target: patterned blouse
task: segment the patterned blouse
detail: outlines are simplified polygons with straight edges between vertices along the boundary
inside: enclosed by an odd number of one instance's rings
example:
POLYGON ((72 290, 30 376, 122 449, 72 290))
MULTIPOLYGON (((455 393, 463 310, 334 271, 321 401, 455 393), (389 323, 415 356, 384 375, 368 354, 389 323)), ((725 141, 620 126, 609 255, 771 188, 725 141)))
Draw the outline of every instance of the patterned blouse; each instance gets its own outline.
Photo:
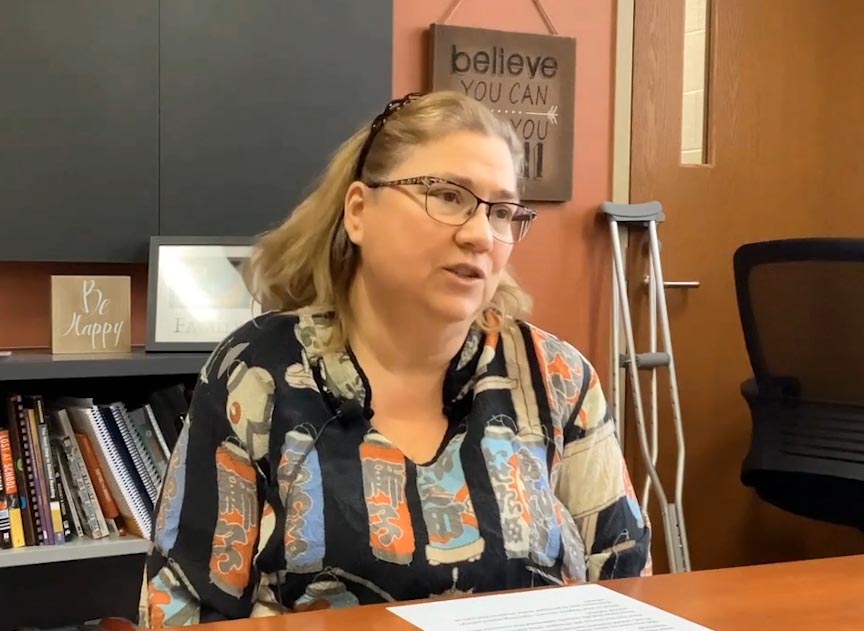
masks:
POLYGON ((172 455, 156 513, 153 550, 148 559, 141 607, 142 625, 164 626, 296 611, 631 576, 650 573, 649 528, 638 506, 596 373, 575 348, 526 323, 489 334, 473 328, 446 374, 442 402, 450 425, 434 459, 424 464, 412 462, 371 426, 370 386, 350 350, 325 348, 333 317, 324 311, 303 310, 295 314, 266 313, 240 328, 217 348, 203 367, 186 423, 172 455))

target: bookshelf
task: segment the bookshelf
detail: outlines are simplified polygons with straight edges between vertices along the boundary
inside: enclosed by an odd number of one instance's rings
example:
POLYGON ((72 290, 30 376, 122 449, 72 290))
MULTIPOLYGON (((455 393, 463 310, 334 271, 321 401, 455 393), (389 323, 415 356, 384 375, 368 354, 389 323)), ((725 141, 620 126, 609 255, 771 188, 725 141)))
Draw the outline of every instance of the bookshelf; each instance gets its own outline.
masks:
POLYGON ((77 539, 63 545, 26 547, 0 551, 0 569, 63 562, 119 556, 142 554, 148 552, 151 544, 149 540, 128 536, 112 536, 97 540, 85 539, 77 539))
POLYGON ((194 375, 200 370, 208 357, 208 353, 160 353, 146 352, 142 349, 123 354, 99 355, 53 355, 49 353, 29 351, 17 351, 8 357, 0 358, 0 382, 88 378, 187 375, 194 375))
MULTIPOLYGON (((35 546, 0 550, 0 584, 17 586, 15 590, 0 590, 1 629, 21 627, 50 628, 75 624, 108 616, 117 616, 136 621, 145 556, 152 542, 131 535, 111 536, 97 540, 83 537, 58 545, 35 546), (46 607, 46 594, 50 594, 50 605, 46 607)), ((97 396, 130 400, 171 384, 184 383, 187 388, 194 383, 208 357, 209 353, 171 352, 155 353, 136 348, 132 353, 104 355, 55 355, 42 351, 15 351, 12 355, 0 358, 0 394, 42 394, 46 396, 97 396)))

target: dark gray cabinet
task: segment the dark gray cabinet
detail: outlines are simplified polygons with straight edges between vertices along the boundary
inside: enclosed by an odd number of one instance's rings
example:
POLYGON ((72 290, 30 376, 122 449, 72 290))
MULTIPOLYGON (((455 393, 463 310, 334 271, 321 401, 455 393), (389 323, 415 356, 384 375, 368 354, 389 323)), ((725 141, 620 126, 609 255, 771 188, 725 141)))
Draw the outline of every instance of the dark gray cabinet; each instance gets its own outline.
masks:
POLYGON ((158 0, 119 2, 115 0, 0 0, 0 260, 56 260, 120 261, 146 258, 146 242, 142 237, 158 230, 158 0))
POLYGON ((251 236, 279 222, 310 188, 332 152, 359 124, 375 115, 390 97, 392 76, 392 0, 321 0, 312 3, 287 0, 139 0, 124 3, 110 0, 0 0, 0 260, 145 261, 151 234, 251 236))
POLYGON ((392 0, 330 0, 315 2, 276 0, 187 0, 162 3, 161 22, 160 231, 166 235, 253 235, 279 222, 307 191, 333 151, 364 120, 373 118, 391 96, 392 0))

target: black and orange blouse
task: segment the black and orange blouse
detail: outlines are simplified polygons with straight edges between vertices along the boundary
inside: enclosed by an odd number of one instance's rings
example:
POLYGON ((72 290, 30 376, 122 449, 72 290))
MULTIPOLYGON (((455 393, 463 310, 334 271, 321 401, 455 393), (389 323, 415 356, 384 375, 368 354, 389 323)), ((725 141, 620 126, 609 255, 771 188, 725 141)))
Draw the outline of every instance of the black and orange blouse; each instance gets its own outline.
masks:
POLYGON ((294 313, 266 313, 238 329, 216 349, 203 369, 159 499, 142 600, 142 623, 154 626, 184 624, 281 612, 433 597, 441 594, 490 591, 650 573, 649 530, 633 491, 607 406, 593 368, 572 346, 525 322, 488 334, 473 328, 446 374, 442 404, 450 426, 433 460, 423 463, 412 462, 373 427, 370 386, 349 348, 328 348, 333 315, 310 309, 294 313))

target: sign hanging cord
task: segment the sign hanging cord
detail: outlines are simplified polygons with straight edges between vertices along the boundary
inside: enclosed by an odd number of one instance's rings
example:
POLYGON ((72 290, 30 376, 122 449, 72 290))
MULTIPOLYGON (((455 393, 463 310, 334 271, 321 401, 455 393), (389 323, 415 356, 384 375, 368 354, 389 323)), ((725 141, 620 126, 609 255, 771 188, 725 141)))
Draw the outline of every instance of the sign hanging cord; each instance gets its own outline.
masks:
MULTIPOLYGON (((544 22, 550 34, 554 35, 558 35, 559 33, 545 8, 541 0, 532 0, 532 4, 534 5, 544 22)), ((447 24, 455 12, 463 2, 463 0, 452 0, 450 4, 436 23, 447 24)))

